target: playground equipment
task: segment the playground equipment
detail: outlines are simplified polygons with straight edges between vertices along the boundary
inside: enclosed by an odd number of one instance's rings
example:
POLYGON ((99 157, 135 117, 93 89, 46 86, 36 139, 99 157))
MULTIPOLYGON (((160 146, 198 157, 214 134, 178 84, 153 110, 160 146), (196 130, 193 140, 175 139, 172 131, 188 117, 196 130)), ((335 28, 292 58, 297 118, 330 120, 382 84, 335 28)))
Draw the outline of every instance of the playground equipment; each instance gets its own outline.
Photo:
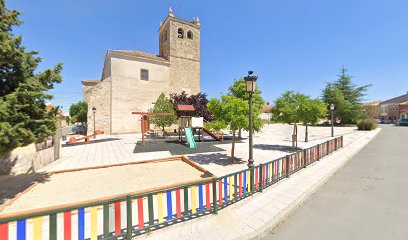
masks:
MULTIPOLYGON (((192 114, 195 110, 193 105, 177 105, 178 111, 182 114, 180 115, 178 124, 179 126, 179 141, 182 145, 183 143, 183 135, 187 135, 186 136, 187 141, 189 141, 188 138, 191 138, 195 143, 194 136, 194 132, 198 132, 198 141, 203 141, 202 133, 203 125, 203 118, 201 117, 192 117, 192 114), (190 134, 191 132, 191 136, 189 136, 190 134)), ((191 149, 191 145, 190 142, 188 142, 188 143, 191 149)), ((196 143, 195 146, 196 148, 196 143)))
POLYGON ((175 116, 175 114, 169 113, 157 113, 139 112, 132 112, 132 114, 138 115, 142 115, 141 120, 141 124, 142 142, 143 147, 145 144, 145 134, 149 129, 148 116, 175 116))
MULTIPOLYGON (((198 133, 198 141, 203 141, 203 132, 205 132, 215 140, 223 142, 223 134, 218 133, 218 134, 214 132, 203 127, 204 121, 203 117, 193 117, 192 115, 195 110, 193 105, 177 105, 178 111, 181 112, 178 123, 179 127, 178 134, 179 132, 179 142, 183 144, 184 139, 183 138, 184 134, 187 138, 186 128, 190 128, 191 133, 192 137, 191 139, 195 142, 194 135, 198 133)), ((141 115, 141 123, 142 143, 143 147, 145 144, 145 135, 149 130, 148 116, 176 116, 175 114, 169 113, 160 113, 138 112, 132 112, 132 114, 141 115)), ((194 147, 197 147, 196 143, 194 147)), ((189 142, 188 144, 190 145, 192 146, 189 142)))
POLYGON ((197 145, 194 139, 194 136, 192 132, 191 128, 185 128, 185 131, 187 142, 189 146, 189 148, 197 148, 197 145))
POLYGON ((78 138, 72 137, 70 137, 68 142, 66 143, 69 144, 75 143, 79 141, 84 140, 84 143, 90 143, 90 138, 91 138, 97 135, 104 134, 104 132, 100 130, 96 130, 95 133, 96 134, 93 134, 86 136, 78 138))

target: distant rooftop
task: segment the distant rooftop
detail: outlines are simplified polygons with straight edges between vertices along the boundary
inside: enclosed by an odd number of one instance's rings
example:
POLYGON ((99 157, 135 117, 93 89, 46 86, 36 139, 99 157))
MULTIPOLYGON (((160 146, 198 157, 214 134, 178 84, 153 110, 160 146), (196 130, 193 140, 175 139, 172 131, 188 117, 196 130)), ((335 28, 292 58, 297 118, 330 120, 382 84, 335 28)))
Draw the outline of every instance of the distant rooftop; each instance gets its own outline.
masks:
POLYGON ((381 104, 397 103, 401 103, 406 102, 408 101, 408 93, 405 94, 391 99, 390 99, 383 102, 381 104))
POLYGON ((263 105, 262 108, 262 112, 267 113, 267 112, 271 112, 273 107, 272 105, 263 105))
POLYGON ((377 106, 381 103, 383 102, 379 100, 380 101, 376 101, 365 103, 362 104, 365 106, 377 106))

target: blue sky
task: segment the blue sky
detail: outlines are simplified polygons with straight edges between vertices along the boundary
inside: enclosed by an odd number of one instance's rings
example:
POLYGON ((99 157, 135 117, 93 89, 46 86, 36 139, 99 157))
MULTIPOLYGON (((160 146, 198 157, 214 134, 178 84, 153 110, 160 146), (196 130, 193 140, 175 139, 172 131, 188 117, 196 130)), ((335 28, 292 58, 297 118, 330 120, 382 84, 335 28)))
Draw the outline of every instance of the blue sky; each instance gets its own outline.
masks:
POLYGON ((6 3, 9 9, 18 9, 22 11, 21 18, 25 23, 15 29, 15 33, 23 35, 23 44, 30 50, 38 50, 43 60, 39 70, 51 67, 58 62, 64 63, 63 77, 64 81, 52 91, 55 95, 54 104, 63 106, 64 111, 68 110, 70 104, 82 99, 81 79, 100 79, 105 55, 107 49, 122 49, 139 50, 158 54, 158 27, 168 14, 168 7, 172 6, 175 16, 188 20, 199 17, 202 25, 201 36, 201 89, 211 97, 218 97, 221 92, 225 92, 234 79, 244 76, 250 68, 259 76, 258 83, 263 92, 263 97, 272 102, 278 95, 287 90, 298 91, 315 97, 319 96, 326 82, 335 80, 341 66, 345 64, 357 84, 373 84, 366 98, 367 101, 385 99, 404 94, 408 91, 408 1, 343 0, 339 1, 330 0, 208 1, 186 1, 86 0, 47 0, 25 1, 10 0, 6 3))

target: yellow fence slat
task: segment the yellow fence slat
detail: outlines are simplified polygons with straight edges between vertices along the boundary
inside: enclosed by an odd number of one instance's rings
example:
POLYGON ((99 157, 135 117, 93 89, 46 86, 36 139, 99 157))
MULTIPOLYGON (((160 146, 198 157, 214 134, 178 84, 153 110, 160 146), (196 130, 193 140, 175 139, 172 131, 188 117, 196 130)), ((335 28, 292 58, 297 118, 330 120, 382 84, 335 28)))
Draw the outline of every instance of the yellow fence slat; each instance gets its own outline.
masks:
POLYGON ((191 189, 191 196, 192 210, 192 214, 195 214, 196 212, 196 189, 195 191, 196 187, 197 186, 192 186, 191 189))
POLYGON ((42 217, 37 217, 33 219, 33 239, 36 240, 42 240, 42 217))
POLYGON ((162 223, 164 218, 163 215, 163 193, 159 193, 157 194, 158 208, 158 222, 161 223, 162 223))
POLYGON ((98 207, 94 206, 92 207, 91 208, 91 240, 97 240, 97 224, 98 226, 97 219, 97 208, 98 207))

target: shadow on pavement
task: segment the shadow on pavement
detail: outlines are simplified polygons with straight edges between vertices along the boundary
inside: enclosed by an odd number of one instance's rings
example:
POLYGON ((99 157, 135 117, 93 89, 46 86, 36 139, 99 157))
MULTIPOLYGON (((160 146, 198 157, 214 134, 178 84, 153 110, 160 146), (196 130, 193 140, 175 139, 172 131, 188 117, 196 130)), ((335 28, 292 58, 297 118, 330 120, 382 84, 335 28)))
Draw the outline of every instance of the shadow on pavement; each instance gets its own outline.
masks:
MULTIPOLYGON (((4 205, 7 201, 13 199, 17 195, 27 189, 33 185, 37 182, 41 182, 48 181, 44 177, 48 174, 44 172, 42 173, 26 174, 14 175, 16 176, 8 175, 1 175, 0 178, 1 187, 0 188, 0 205, 4 205)), ((0 206, 0 211, 2 210, 4 206, 0 206)))
POLYGON ((219 165, 226 166, 234 164, 243 164, 247 162, 245 161, 244 161, 240 158, 235 158, 234 162, 231 162, 231 157, 226 154, 222 153, 213 153, 211 154, 199 154, 192 156, 188 156, 189 159, 201 165, 207 165, 212 163, 215 164, 219 165))
MULTIPOLYGON (((254 144, 254 148, 256 149, 265 150, 273 150, 285 152, 290 153, 297 151, 290 146, 283 145, 279 145, 261 144, 254 144)), ((297 148, 297 150, 302 150, 299 148, 297 148)))
POLYGON ((62 144, 62 147, 70 147, 74 146, 90 144, 97 143, 113 141, 118 140, 122 140, 119 138, 106 138, 104 139, 98 139, 94 140, 90 139, 92 140, 88 143, 85 143, 84 140, 79 141, 79 142, 68 144, 62 144))

